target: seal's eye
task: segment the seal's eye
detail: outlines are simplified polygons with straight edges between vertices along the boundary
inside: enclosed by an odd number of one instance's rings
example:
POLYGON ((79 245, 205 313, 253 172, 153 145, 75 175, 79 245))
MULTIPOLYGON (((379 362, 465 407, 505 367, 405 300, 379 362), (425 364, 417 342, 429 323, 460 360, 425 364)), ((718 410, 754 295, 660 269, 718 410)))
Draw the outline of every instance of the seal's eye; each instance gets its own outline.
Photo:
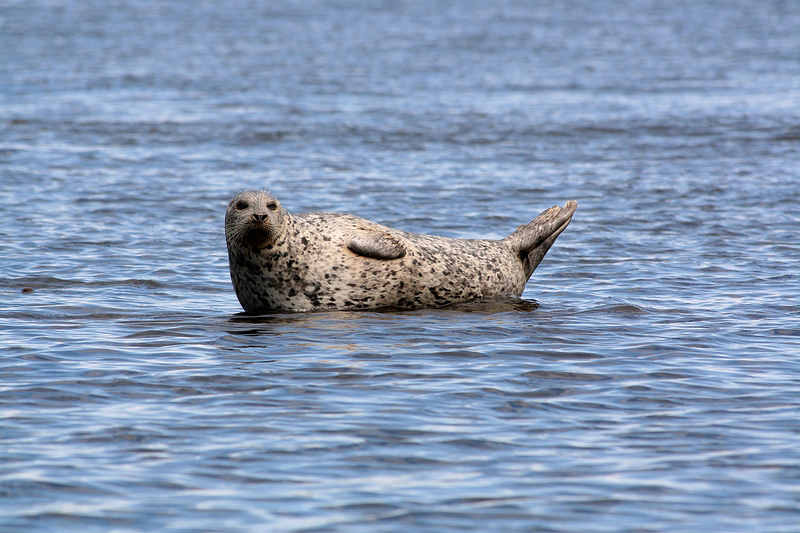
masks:
POLYGON ((249 204, 245 201, 240 201, 236 203, 235 208, 240 211, 245 209, 249 207, 249 204))
POLYGON ((272 211, 273 211, 277 210, 277 206, 278 207, 276 203, 271 203, 267 205, 267 208, 272 211))

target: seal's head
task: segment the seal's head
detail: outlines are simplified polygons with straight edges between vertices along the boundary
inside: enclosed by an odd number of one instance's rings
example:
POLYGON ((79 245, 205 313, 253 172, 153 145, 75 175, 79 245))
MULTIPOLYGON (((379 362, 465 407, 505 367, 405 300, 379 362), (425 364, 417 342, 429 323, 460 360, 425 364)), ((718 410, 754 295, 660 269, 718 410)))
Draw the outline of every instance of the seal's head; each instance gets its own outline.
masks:
POLYGON ((282 233, 285 219, 288 214, 275 197, 267 192, 250 190, 239 193, 230 202, 227 208, 225 220, 225 230, 228 247, 245 247, 259 249, 271 246, 282 233))

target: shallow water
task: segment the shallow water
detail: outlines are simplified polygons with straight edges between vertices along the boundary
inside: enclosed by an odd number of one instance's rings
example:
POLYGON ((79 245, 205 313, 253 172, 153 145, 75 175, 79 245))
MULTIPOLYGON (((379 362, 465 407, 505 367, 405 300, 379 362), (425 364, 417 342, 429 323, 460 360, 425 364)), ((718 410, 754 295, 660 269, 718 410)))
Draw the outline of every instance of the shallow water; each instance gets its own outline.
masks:
POLYGON ((715 532, 796 531, 800 518, 800 325, 800 244, 800 8, 794 2, 442 2, 408 5, 385 2, 206 3, 125 0, 115 3, 5 1, 0 6, 0 528, 3 532, 98 531, 240 532, 559 531, 715 532), (267 188, 291 211, 346 211, 406 230, 457 237, 503 237, 550 205, 578 200, 576 216, 534 274, 521 300, 473 303, 436 310, 243 316, 228 279, 222 220, 227 199, 242 188, 267 188))

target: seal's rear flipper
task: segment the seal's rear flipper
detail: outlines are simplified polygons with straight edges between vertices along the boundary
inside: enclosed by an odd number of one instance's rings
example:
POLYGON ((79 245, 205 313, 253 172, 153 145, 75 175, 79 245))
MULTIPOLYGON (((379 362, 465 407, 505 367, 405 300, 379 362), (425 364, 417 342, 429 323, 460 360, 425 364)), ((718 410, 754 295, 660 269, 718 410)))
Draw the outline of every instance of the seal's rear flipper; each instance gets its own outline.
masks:
POLYGON ((567 227, 577 207, 577 202, 569 200, 564 207, 551 207, 542 213, 527 225, 520 226, 508 237, 503 240, 511 245, 512 249, 516 252, 522 262, 526 278, 530 276, 563 230, 567 227))

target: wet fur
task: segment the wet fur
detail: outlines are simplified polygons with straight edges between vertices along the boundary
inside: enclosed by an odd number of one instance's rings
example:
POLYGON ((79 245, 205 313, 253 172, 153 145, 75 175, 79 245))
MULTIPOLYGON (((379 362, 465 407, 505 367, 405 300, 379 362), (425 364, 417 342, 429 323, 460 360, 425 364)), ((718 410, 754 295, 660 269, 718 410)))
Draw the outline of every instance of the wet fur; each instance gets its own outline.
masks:
POLYGON ((568 225, 577 204, 570 202, 563 208, 550 208, 528 225, 521 226, 507 238, 500 240, 460 239, 414 234, 386 227, 355 216, 338 213, 310 213, 290 215, 273 195, 262 191, 244 191, 231 200, 226 215, 226 233, 232 282, 241 305, 247 311, 305 311, 323 309, 422 308, 480 299, 494 299, 521 295, 528 279, 557 237, 568 225))

